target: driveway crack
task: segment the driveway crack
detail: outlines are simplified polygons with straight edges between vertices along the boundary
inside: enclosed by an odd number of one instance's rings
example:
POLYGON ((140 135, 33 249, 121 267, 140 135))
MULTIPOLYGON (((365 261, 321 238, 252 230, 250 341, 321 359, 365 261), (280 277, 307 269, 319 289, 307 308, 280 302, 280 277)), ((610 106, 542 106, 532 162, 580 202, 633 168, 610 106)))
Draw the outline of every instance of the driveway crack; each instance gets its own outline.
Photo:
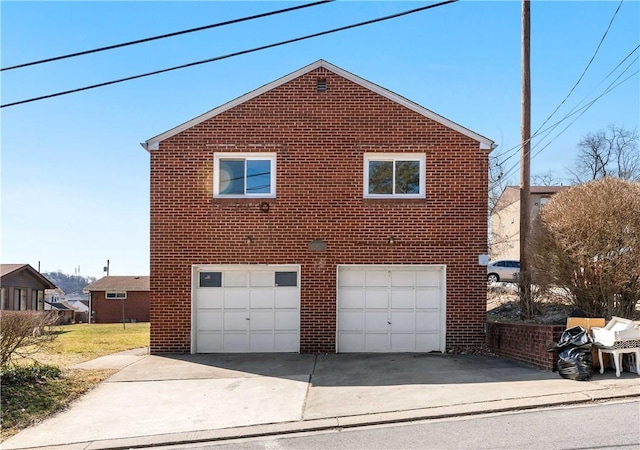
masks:
POLYGON ((305 420, 305 415, 308 399, 310 388, 311 388, 312 380, 314 374, 316 369, 316 365, 318 360, 318 355, 317 352, 314 356, 314 360, 312 369, 308 380, 307 387, 304 400, 302 404, 301 416, 301 420, 305 420))

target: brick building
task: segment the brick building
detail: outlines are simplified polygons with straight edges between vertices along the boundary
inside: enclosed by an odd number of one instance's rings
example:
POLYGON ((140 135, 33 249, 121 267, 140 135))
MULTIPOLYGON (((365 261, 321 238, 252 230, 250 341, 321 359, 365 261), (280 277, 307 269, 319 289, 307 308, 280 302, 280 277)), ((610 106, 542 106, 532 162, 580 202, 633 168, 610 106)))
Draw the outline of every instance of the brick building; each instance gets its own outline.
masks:
POLYGON ((149 322, 149 315, 150 281, 149 276, 106 276, 85 287, 84 291, 90 293, 90 310, 93 311, 91 322, 96 323, 145 322, 149 322))
POLYGON ((485 341, 486 268, 479 265, 479 255, 487 253, 487 190, 488 156, 494 142, 383 88, 324 61, 319 60, 142 143, 151 157, 151 352, 329 352, 442 351, 454 347, 481 346, 485 341))

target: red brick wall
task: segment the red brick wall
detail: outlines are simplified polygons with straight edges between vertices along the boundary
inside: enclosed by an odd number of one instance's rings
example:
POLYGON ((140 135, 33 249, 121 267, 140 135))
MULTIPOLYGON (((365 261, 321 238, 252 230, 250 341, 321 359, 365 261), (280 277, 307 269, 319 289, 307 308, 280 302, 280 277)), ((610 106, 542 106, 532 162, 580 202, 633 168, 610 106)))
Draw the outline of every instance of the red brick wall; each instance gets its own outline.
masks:
POLYGON ((544 370, 555 370, 557 363, 557 353, 546 351, 553 343, 558 342, 565 327, 561 325, 551 325, 520 323, 513 324, 488 322, 487 342, 489 349, 497 355, 517 360, 544 370))
MULTIPOLYGON (((123 314, 122 311, 122 300, 105 299, 105 291, 91 291, 91 308, 95 313, 92 320, 95 323, 118 323, 122 321, 123 314)), ((127 297, 124 301, 124 312, 125 322, 129 322, 133 319, 137 322, 149 322, 150 316, 149 300, 150 296, 149 291, 127 291, 127 297)))
POLYGON ((151 151, 151 352, 190 352, 191 309, 191 264, 301 264, 301 352, 335 352, 336 327, 336 276, 338 264, 447 264, 447 347, 483 345, 486 295, 486 269, 478 264, 478 255, 487 252, 487 150, 479 150, 479 143, 322 68, 295 79, 161 142, 159 150, 151 151), (277 152, 277 199, 269 199, 269 212, 259 211, 263 200, 213 199, 213 160, 214 152, 277 152), (363 156, 365 152, 405 152, 426 154, 426 200, 363 200, 363 156), (309 252, 307 243, 320 238, 327 243, 327 252, 309 252), (316 79, 327 79, 328 92, 316 93, 316 79), (393 235, 397 243, 388 246, 387 236, 393 235), (253 244, 245 244, 246 235, 253 235, 253 244))

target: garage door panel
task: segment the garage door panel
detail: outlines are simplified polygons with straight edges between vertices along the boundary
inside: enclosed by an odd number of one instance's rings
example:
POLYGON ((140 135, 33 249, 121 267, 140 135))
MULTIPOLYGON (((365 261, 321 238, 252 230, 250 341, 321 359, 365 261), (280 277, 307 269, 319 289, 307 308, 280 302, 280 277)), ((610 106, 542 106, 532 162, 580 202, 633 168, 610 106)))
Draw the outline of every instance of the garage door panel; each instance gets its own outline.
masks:
POLYGON ((379 352, 386 351, 390 351, 389 341, 389 337, 387 333, 365 333, 365 347, 366 351, 379 352))
POLYGON ((436 350, 440 348, 440 337, 439 333, 416 333, 415 339, 416 343, 416 351, 431 351, 436 350))
POLYGON ((224 331, 243 331, 248 329, 249 320, 247 320, 248 316, 245 311, 230 311, 226 310, 223 314, 224 319, 223 328, 224 331))
POLYGON ((339 287, 363 287, 365 278, 365 270, 344 270, 340 275, 339 283, 339 287))
POLYGON ((262 334, 258 333, 251 333, 249 342, 250 348, 252 352, 270 352, 274 351, 274 344, 273 335, 270 333, 266 333, 262 334))
POLYGON ((248 346, 248 336, 244 333, 225 333, 223 336, 223 348, 225 352, 247 352, 249 347, 248 346))
POLYGON ((339 335, 338 342, 338 347, 341 351, 346 352, 361 352, 365 350, 364 343, 364 335, 361 333, 356 333, 344 332, 339 335))
POLYGON ((426 330, 439 330, 440 326, 440 315, 439 311, 427 311, 423 312, 416 312, 416 329, 421 331, 426 330))
POLYGON ((391 341, 390 350, 399 352, 408 351, 414 351, 416 347, 415 344, 415 333, 392 333, 391 336, 391 341))
POLYGON ((396 270, 391 272, 391 287, 413 287, 415 284, 415 272, 407 270, 396 270))
POLYGON ((274 302, 274 294, 273 289, 252 289, 249 291, 249 295, 250 301, 249 306, 251 309, 255 308, 259 309, 263 308, 267 308, 272 309, 274 302))
POLYGON ((276 332, 274 336, 274 348, 281 352, 299 352, 299 339, 296 331, 288 333, 282 333, 276 332))
POLYGON ((416 309, 440 309, 441 305, 441 299, 442 295, 440 289, 418 289, 416 292, 416 309))
POLYGON ((269 271, 256 270, 249 273, 250 284, 249 282, 250 287, 274 287, 274 271, 269 270, 269 271))
POLYGON ((372 308, 377 309, 375 308, 387 309, 389 306, 389 293, 387 289, 382 290, 372 289, 367 289, 365 293, 365 308, 369 309, 372 308))
POLYGON ((198 330, 202 331, 206 331, 221 330, 223 326, 223 314, 222 310, 200 310, 197 318, 198 330))
POLYGON ((299 328, 298 323, 298 311, 284 311, 274 311, 274 329, 277 333, 279 331, 290 330, 296 330, 299 328))
POLYGON ((365 273, 365 282, 367 287, 388 287, 389 283, 389 278, 387 270, 367 270, 365 273))
POLYGON ((293 308, 297 309, 299 306, 299 293, 298 289, 293 288, 277 288, 274 292, 275 299, 274 301, 274 305, 276 309, 281 308, 293 308))
POLYGON ((364 329, 364 310, 358 311, 342 311, 339 316, 339 329, 347 333, 350 331, 358 331, 362 332, 364 329))
POLYGON ((249 312, 250 319, 249 324, 249 329, 252 331, 260 330, 263 331, 270 331, 274 329, 274 317, 272 311, 254 311, 249 312))
POLYGON ((204 352, 219 352, 223 350, 223 341, 221 333, 212 333, 202 332, 198 334, 198 347, 199 351, 204 352))
POLYGON ((222 308, 224 296, 223 295, 224 291, 219 288, 207 288, 203 289, 198 289, 198 307, 203 308, 222 308))
POLYGON ((415 306, 415 291, 412 289, 395 289, 391 291, 391 308, 394 309, 401 308, 399 309, 404 309, 408 308, 413 309, 415 306))
POLYGON ((223 274, 223 287, 227 288, 230 287, 247 287, 248 283, 248 271, 224 271, 223 274))
POLYGON ((367 310, 365 312, 365 332, 374 331, 381 331, 381 330, 386 332, 389 328, 388 319, 388 314, 386 311, 378 312, 367 310))
POLYGON ((365 293, 361 288, 355 289, 348 288, 341 290, 341 294, 340 303, 343 308, 351 309, 352 308, 364 308, 365 302, 364 303, 365 293))
POLYGON ((391 312, 391 331, 409 331, 413 332, 416 328, 416 316, 414 311, 409 311, 405 312, 391 312))
POLYGON ((224 305, 223 305, 225 309, 246 309, 249 307, 250 295, 249 291, 245 289, 231 289, 225 291, 224 296, 224 305))
POLYGON ((416 273, 416 285, 420 287, 440 287, 442 270, 443 269, 439 269, 420 271, 416 273))

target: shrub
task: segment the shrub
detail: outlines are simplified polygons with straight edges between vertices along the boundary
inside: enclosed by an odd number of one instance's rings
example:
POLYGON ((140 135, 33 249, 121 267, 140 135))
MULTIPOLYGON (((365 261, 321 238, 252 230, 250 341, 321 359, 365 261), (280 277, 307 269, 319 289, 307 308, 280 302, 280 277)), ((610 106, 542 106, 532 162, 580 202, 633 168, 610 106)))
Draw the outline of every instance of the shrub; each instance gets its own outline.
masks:
POLYGON ((570 188, 556 194, 542 210, 534 225, 530 242, 530 250, 533 282, 545 290, 562 289, 570 293, 573 303, 589 317, 604 317, 609 320, 612 316, 633 318, 640 298, 640 184, 611 178, 606 178, 570 188))
POLYGON ((52 342, 57 336, 56 320, 58 316, 54 313, 39 311, 12 311, 2 310, 0 314, 0 367, 3 371, 20 357, 28 357, 39 351, 44 346, 52 342))

